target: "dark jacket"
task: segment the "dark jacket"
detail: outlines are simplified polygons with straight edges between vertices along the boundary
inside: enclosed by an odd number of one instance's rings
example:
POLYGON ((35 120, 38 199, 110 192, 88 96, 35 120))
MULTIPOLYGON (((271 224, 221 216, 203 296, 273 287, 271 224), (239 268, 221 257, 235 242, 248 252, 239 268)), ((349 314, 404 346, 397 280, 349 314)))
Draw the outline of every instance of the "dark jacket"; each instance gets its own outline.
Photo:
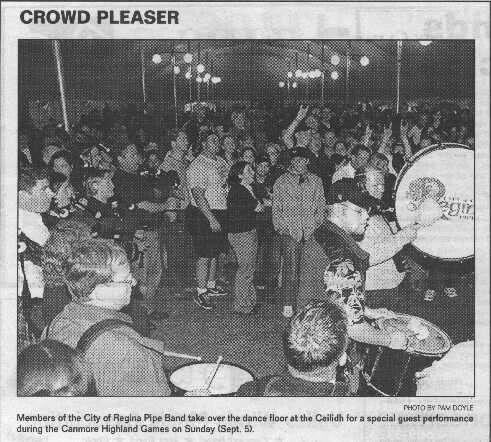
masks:
POLYGON ((350 396, 348 384, 339 381, 334 384, 326 382, 311 382, 294 377, 288 374, 278 376, 268 376, 255 381, 248 382, 242 385, 235 396, 247 396, 252 397, 275 396, 330 397, 341 397, 350 396))
POLYGON ((250 231, 255 228, 256 220, 256 213, 254 210, 257 206, 258 202, 252 194, 243 186, 239 184, 233 184, 230 188, 227 198, 227 231, 231 233, 237 233, 250 231))

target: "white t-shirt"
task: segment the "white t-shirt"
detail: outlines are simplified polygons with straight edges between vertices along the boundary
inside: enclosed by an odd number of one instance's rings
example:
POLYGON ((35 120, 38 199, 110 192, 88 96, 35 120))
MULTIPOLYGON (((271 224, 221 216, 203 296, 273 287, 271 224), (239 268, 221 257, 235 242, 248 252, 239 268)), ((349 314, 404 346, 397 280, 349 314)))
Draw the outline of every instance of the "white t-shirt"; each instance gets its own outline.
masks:
POLYGON ((339 168, 333 175, 332 179, 332 183, 334 183, 339 180, 345 178, 354 178, 355 176, 356 171, 351 162, 348 162, 347 164, 339 168))
POLYGON ((205 190, 205 197, 209 205, 211 210, 226 210, 227 186, 226 182, 227 178, 228 166, 225 160, 221 156, 214 159, 201 154, 191 163, 187 171, 187 184, 190 194, 191 204, 197 207, 197 205, 192 194, 192 189, 198 187, 205 190))
MULTIPOLYGON (((365 287, 365 291, 394 289, 401 284, 405 276, 405 272, 399 272, 392 258, 383 262, 369 267, 366 272, 365 287)), ((364 238, 359 244, 362 249, 368 251, 372 248, 370 244, 379 243, 391 242, 393 234, 389 226, 381 218, 370 217, 364 238)))
MULTIPOLYGON (((19 228, 27 237, 42 246, 44 246, 50 235, 48 228, 44 224, 40 214, 26 211, 19 209, 19 228)), ((24 265, 27 280, 30 291, 33 298, 42 298, 44 289, 44 280, 41 267, 38 266, 27 260, 24 265)), ((23 275, 19 262, 18 269, 18 296, 22 295, 23 280, 23 275)))

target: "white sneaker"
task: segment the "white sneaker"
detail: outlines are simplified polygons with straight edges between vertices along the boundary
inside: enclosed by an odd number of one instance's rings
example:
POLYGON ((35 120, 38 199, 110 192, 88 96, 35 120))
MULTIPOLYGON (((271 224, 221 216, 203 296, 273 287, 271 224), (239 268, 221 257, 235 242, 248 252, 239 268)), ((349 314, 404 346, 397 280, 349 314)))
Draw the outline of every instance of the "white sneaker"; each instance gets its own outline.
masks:
POLYGON ((293 315, 293 307, 291 306, 284 306, 283 309, 283 316, 286 318, 291 318, 293 315))
POLYGON ((436 296, 436 291, 431 289, 427 289, 425 292, 424 297, 424 301, 431 302, 433 301, 436 296))
POLYGON ((449 298, 454 298, 458 296, 458 294, 456 288, 452 287, 445 287, 444 290, 444 294, 449 298))

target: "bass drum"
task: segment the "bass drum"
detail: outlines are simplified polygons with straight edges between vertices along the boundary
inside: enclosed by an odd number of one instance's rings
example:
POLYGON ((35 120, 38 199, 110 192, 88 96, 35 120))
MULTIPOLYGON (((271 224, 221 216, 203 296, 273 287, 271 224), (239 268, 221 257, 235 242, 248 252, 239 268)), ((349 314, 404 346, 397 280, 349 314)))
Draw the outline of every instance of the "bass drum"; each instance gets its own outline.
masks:
POLYGON ((431 218, 436 209, 438 219, 430 225, 421 227, 418 232, 418 237, 412 244, 414 248, 429 258, 452 262, 461 262, 474 257, 474 151, 463 145, 452 143, 443 143, 439 145, 429 146, 416 154, 408 161, 398 176, 395 187, 395 206, 396 220, 399 227, 403 228, 424 217, 431 218))

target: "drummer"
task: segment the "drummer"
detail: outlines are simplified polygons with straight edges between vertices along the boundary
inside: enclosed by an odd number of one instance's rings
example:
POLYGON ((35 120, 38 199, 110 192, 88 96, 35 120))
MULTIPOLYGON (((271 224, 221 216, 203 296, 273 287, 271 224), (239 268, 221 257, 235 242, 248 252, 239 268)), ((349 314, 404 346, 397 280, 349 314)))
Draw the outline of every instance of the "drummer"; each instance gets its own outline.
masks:
POLYGON ((343 379, 337 379, 338 366, 345 360, 345 353, 348 342, 347 331, 348 321, 344 310, 339 304, 326 301, 311 302, 307 307, 296 314, 290 321, 286 329, 283 340, 284 355, 287 363, 288 373, 280 375, 267 376, 244 384, 240 387, 236 396, 350 396, 349 384, 343 379))
MULTIPOLYGON (((399 304, 401 293, 401 285, 405 277, 405 271, 400 272, 397 267, 393 258, 406 245, 417 238, 417 225, 409 226, 394 234, 391 226, 385 217, 378 210, 369 217, 368 224, 363 238, 359 243, 360 247, 369 254, 369 266, 366 272, 365 291, 366 304, 372 307, 384 307, 394 309, 400 308, 399 304)), ((385 188, 384 174, 379 170, 368 165, 365 169, 358 170, 355 179, 358 187, 362 189, 364 194, 378 206, 381 202, 385 188)))
POLYGON ((408 344, 406 336, 402 333, 390 334, 371 325, 376 319, 390 315, 389 310, 368 308, 364 306, 365 274, 370 262, 370 255, 360 247, 357 241, 361 239, 365 233, 369 217, 368 213, 377 201, 359 190, 353 179, 342 179, 333 185, 329 193, 328 204, 323 225, 315 231, 313 244, 305 250, 300 263, 300 286, 297 307, 299 311, 313 299, 336 299, 345 305, 349 320, 348 334, 353 340, 369 344, 385 346, 395 349, 405 349, 408 344))

